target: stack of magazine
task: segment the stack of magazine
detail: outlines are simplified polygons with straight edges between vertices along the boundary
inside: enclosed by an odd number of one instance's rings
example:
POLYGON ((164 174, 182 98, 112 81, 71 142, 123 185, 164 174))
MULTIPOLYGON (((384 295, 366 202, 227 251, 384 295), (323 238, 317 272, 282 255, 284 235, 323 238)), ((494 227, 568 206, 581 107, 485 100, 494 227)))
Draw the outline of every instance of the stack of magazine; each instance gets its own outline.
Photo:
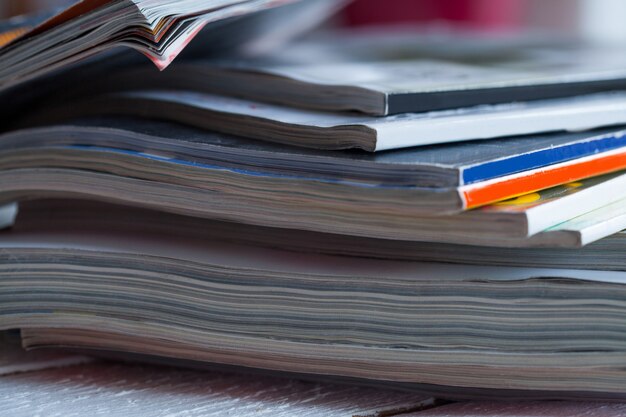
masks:
POLYGON ((493 42, 469 37, 435 40, 423 34, 404 34, 397 38, 369 33, 332 33, 284 43, 324 19, 339 9, 338 1, 85 0, 51 17, 21 18, 3 24, 5 45, 0 50, 0 96, 5 113, 0 138, 0 306, 0 330, 20 329, 25 348, 67 347, 89 352, 112 352, 146 359, 247 368, 423 390, 440 397, 501 396, 543 398, 626 398, 626 197, 626 60, 622 51, 572 44, 547 45, 530 40, 493 42), (136 57, 138 49, 163 69, 189 44, 188 49, 163 73, 136 57))

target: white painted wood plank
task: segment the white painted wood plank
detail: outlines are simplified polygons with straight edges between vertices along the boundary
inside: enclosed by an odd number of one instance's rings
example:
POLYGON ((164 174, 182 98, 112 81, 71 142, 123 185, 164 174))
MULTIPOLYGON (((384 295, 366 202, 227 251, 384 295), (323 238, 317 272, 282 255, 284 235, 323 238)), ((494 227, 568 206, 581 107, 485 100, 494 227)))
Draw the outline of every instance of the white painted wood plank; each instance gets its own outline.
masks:
POLYGON ((315 383, 255 375, 251 376, 144 365, 99 362, 90 364, 9 376, 0 379, 0 409, 3 415, 18 417, 42 416, 49 417, 100 416, 227 417, 316 417, 391 416, 420 407, 426 401, 423 395, 360 387, 315 383))

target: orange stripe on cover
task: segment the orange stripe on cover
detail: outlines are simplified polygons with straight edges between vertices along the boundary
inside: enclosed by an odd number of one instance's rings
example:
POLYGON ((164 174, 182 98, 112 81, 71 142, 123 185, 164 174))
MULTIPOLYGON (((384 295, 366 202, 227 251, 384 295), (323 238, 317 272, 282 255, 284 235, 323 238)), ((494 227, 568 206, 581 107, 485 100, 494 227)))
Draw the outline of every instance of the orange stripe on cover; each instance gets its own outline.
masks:
POLYGON ((594 156, 564 163, 523 174, 503 178, 498 180, 490 181, 486 184, 477 184, 460 188, 466 209, 471 209, 529 193, 583 179, 626 169, 626 150, 621 150, 617 152, 613 152, 608 155, 594 156))

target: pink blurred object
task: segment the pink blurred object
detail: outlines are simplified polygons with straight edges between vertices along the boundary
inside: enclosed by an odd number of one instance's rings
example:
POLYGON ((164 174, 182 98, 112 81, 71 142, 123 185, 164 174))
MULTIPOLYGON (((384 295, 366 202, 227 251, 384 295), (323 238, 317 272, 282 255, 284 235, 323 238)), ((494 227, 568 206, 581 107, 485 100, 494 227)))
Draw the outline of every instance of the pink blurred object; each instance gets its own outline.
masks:
POLYGON ((356 0, 346 11, 347 20, 350 25, 385 24, 390 23, 408 23, 412 22, 421 23, 436 21, 447 21, 465 26, 489 30, 514 29, 523 25, 526 13, 527 2, 523 0, 501 0, 497 1, 489 0, 388 0, 384 2, 377 0, 356 0))

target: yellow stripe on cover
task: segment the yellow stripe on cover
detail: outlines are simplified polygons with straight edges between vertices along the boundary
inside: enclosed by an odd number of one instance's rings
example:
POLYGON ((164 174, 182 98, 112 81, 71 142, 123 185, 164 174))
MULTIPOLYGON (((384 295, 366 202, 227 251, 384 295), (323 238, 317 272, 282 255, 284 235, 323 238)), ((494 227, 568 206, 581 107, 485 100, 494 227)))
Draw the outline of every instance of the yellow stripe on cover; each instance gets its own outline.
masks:
POLYGON ((23 35, 31 29, 30 27, 22 27, 5 32, 0 34, 0 48, 6 45, 23 35))

